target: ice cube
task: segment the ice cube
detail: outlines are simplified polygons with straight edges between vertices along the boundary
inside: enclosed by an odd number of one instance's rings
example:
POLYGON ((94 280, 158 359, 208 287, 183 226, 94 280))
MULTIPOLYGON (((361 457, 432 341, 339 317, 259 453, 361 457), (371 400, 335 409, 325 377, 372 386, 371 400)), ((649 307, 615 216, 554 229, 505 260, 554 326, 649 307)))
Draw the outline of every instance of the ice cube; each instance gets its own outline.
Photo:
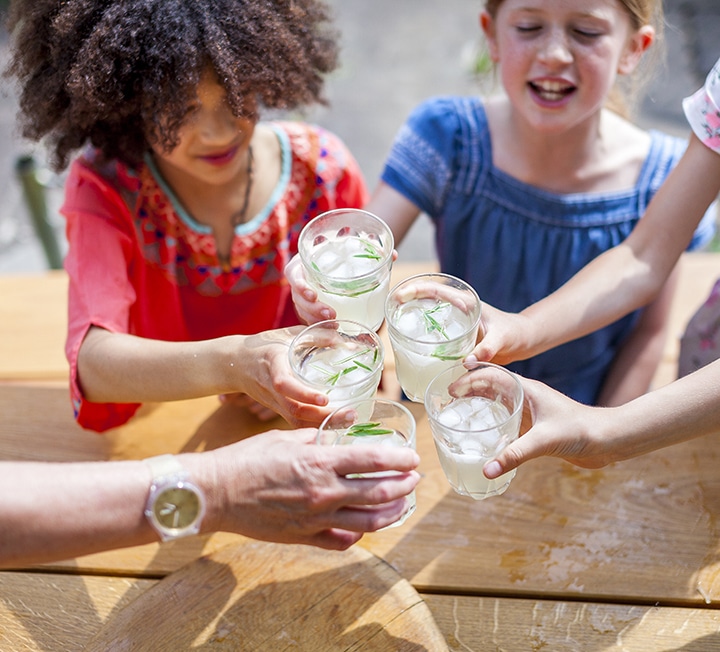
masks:
POLYGON ((320 271, 325 274, 334 274, 337 267, 343 263, 343 256, 337 251, 330 246, 325 246, 320 250, 319 250, 313 261, 320 271))
POLYGON ((458 443, 463 456, 474 456, 479 457, 485 454, 484 446, 480 441, 472 437, 465 437, 458 443))
POLYGON ((437 416, 437 420, 443 425, 450 428, 457 428, 462 421, 462 417, 454 408, 452 403, 444 408, 437 416))
POLYGON ((414 309, 409 309, 401 312, 397 317, 395 322, 395 326, 402 334, 411 339, 419 339, 423 337, 425 333, 425 327, 422 318, 421 311, 414 309))

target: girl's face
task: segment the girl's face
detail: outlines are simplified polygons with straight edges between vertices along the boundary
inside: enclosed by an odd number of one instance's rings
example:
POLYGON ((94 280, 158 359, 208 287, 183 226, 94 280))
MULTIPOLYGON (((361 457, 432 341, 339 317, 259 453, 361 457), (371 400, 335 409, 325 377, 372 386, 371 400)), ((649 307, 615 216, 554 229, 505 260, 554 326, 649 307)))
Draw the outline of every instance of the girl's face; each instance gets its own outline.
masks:
POLYGON ((652 27, 646 25, 637 30, 633 29, 627 12, 618 0, 503 0, 494 19, 485 12, 481 15, 481 25, 486 35, 492 59, 498 64, 503 86, 514 108, 533 128, 550 133, 565 130, 597 114, 603 106, 618 74, 629 74, 634 70, 642 54, 652 42, 654 34, 652 27))
MULTIPOLYGON (((245 174, 249 146, 256 121, 246 117, 235 117, 226 100, 226 93, 213 72, 208 72, 202 77, 197 90, 197 102, 193 111, 178 132, 179 143, 170 153, 153 144, 152 149, 158 167, 168 180, 184 180, 212 185, 220 185, 230 182, 245 174)), ((256 107, 245 107, 252 110, 256 107)))

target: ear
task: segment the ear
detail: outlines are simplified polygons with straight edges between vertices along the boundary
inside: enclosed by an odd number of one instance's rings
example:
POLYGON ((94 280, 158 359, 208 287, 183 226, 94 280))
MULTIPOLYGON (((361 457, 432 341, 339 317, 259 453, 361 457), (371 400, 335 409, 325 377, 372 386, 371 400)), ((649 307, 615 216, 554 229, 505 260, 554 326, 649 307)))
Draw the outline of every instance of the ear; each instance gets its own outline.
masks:
POLYGON ((655 31, 653 27, 649 25, 644 25, 631 36, 626 46, 625 50, 618 63, 617 73, 621 75, 627 75, 633 72, 639 63, 646 50, 651 46, 655 39, 655 31))
POLYGON ((486 39, 490 56, 494 63, 498 63, 500 58, 496 35, 495 22, 488 12, 482 11, 479 18, 480 25, 486 39))

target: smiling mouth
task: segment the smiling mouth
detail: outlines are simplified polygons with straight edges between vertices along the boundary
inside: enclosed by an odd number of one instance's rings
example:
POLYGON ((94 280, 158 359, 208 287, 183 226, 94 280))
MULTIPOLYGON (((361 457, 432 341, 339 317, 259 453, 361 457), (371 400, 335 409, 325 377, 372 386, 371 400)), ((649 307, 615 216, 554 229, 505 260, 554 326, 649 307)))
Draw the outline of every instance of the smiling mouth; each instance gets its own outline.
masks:
POLYGON ((542 99, 549 102, 558 102, 574 92, 576 87, 570 84, 554 81, 527 82, 532 91, 542 99))
POLYGON ((212 165, 222 165, 227 163, 232 160, 238 151, 238 147, 233 147, 229 149, 222 152, 209 154, 199 157, 212 165))

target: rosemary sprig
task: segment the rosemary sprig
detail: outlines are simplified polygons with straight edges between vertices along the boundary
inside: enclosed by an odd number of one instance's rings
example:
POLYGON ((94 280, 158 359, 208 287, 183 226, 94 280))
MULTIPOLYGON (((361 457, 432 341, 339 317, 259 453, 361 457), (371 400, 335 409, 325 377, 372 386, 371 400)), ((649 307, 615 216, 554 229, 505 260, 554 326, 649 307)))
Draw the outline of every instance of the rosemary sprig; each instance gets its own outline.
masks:
POLYGON ((392 434, 394 430, 379 427, 381 422, 368 422, 366 423, 355 424, 347 430, 346 435, 355 437, 376 436, 392 434))
POLYGON ((453 361, 461 359, 465 356, 461 354, 449 354, 445 353, 442 346, 439 346, 430 356, 440 360, 447 361, 453 361))
MULTIPOLYGON (((317 364, 311 366, 327 376, 325 383, 331 386, 335 386, 342 377, 358 369, 363 369, 369 372, 374 372, 373 368, 356 359, 370 352, 371 348, 366 348, 342 359, 331 363, 331 366, 335 366, 351 363, 350 365, 334 373, 330 370, 317 364)), ((378 351, 375 349, 373 357, 373 364, 377 361, 378 351)))
POLYGON ((443 308, 450 306, 450 304, 446 302, 438 304, 432 308, 423 311, 423 318, 425 323, 426 333, 431 333, 435 331, 439 332, 444 339, 449 339, 449 338, 442 324, 435 319, 432 315, 443 308))
POLYGON ((370 242, 366 240, 361 238, 360 240, 364 247, 364 253, 352 255, 357 258, 363 258, 375 260, 381 260, 382 257, 376 247, 370 242))
MULTIPOLYGON (((353 353, 346 357, 340 360, 333 362, 333 366, 344 364, 348 362, 364 355, 370 352, 371 348, 366 348, 358 352, 353 353)), ((377 356, 377 351, 375 351, 374 362, 377 356)))

